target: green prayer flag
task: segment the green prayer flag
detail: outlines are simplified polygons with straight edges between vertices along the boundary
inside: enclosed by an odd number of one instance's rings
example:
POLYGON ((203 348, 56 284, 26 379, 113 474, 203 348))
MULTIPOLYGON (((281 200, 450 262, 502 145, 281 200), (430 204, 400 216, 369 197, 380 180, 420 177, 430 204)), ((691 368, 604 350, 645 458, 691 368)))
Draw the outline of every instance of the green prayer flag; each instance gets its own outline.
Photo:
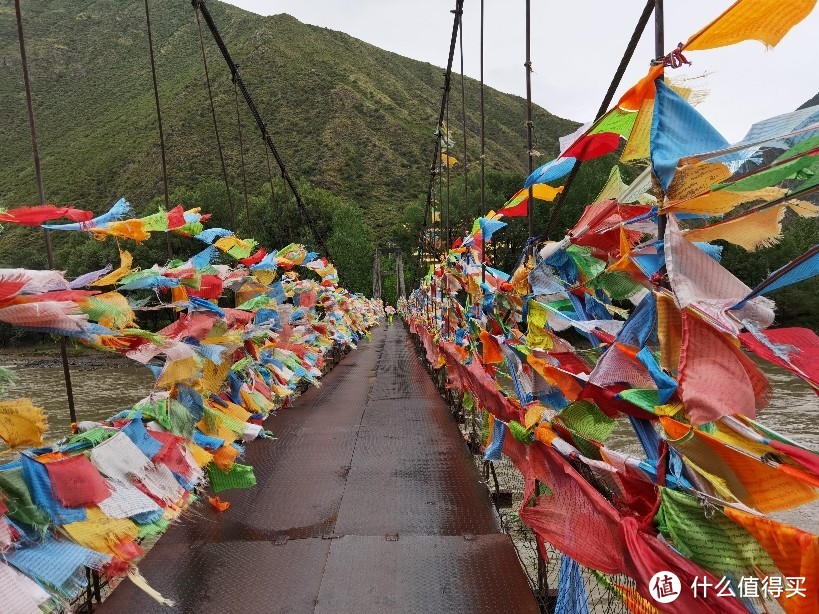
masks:
POLYGON ((508 428, 511 435, 519 442, 527 445, 532 442, 532 434, 522 425, 518 422, 513 420, 508 423, 508 428))
POLYGON ((239 489, 248 488, 256 484, 256 480, 252 466, 243 465, 235 463, 227 473, 223 471, 212 462, 207 467, 207 472, 210 483, 215 494, 230 489, 239 489))
POLYGON ((591 135, 606 132, 611 132, 616 133, 627 139, 630 135, 637 119, 638 113, 633 111, 625 111, 618 108, 615 108, 604 116, 589 133, 591 135))
POLYGON ((716 184, 712 189, 717 190, 723 189, 733 192, 753 191, 777 185, 786 179, 792 177, 802 170, 810 166, 817 161, 817 157, 813 156, 804 156, 792 161, 772 167, 733 182, 716 184))
POLYGON ((660 405, 659 398, 659 392, 655 389, 629 389, 619 392, 618 396, 624 400, 646 411, 653 413, 655 406, 660 405))
POLYGON ((571 245, 566 250, 575 263, 588 279, 593 279, 602 273, 606 268, 606 263, 602 260, 596 258, 591 255, 591 249, 586 247, 571 245))
POLYGON ((21 467, 0 471, 0 491, 4 496, 4 502, 8 508, 7 516, 13 520, 26 525, 34 527, 37 532, 45 532, 50 523, 50 516, 43 510, 34 504, 27 486, 24 480, 21 467))
POLYGON ((753 566, 767 574, 776 573, 776 568, 770 557, 756 540, 747 530, 733 522, 718 509, 711 506, 704 508, 697 499, 684 493, 661 487, 661 505, 655 521, 660 531, 683 555, 717 576, 754 576, 753 566))
POLYGON ((575 401, 562 410, 555 419, 574 432, 593 441, 604 442, 611 434, 617 426, 617 422, 603 413, 595 404, 588 401, 575 401))
POLYGON ((625 272, 621 271, 608 271, 601 274, 587 284, 589 288, 594 289, 599 288, 605 291, 613 300, 623 300, 635 295, 645 288, 625 272))

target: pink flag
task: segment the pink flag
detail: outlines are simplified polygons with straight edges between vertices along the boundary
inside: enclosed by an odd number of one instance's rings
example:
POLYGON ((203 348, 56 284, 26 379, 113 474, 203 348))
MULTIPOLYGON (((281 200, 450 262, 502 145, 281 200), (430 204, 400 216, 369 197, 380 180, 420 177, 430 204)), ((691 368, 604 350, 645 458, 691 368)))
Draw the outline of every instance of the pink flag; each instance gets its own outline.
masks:
POLYGON ((719 331, 685 309, 682 313, 682 338, 680 363, 679 392, 691 421, 694 426, 710 422, 726 415, 740 414, 753 418, 757 410, 766 407, 770 390, 768 381, 750 359, 745 356, 726 334, 719 331))

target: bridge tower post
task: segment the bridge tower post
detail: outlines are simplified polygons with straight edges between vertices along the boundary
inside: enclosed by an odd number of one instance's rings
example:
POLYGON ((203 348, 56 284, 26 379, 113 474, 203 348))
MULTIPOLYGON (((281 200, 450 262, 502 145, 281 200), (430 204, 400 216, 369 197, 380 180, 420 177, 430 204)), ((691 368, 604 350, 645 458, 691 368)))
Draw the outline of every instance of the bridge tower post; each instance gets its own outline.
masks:
POLYGON ((380 249, 377 248, 374 253, 373 274, 373 299, 381 299, 382 292, 381 285, 381 254, 380 249))

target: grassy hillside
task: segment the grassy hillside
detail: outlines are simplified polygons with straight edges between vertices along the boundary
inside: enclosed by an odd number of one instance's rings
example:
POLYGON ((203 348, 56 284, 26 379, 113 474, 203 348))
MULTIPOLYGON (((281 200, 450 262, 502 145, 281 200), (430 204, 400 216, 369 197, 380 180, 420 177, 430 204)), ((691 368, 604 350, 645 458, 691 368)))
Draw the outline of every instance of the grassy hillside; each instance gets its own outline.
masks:
MULTIPOLYGON (((390 53, 338 32, 306 25, 287 15, 262 17, 216 1, 208 5, 293 176, 359 204, 376 239, 397 221, 404 204, 424 193, 442 82, 442 69, 390 53)), ((138 206, 161 194, 159 155, 143 6, 140 0, 30 0, 24 3, 24 20, 48 200, 101 211, 122 195, 138 206)), ((221 177, 206 92, 195 18, 189 1, 152 2, 152 15, 171 189, 195 189, 203 183, 221 177)), ((0 10, 0 135, 0 208, 32 203, 36 198, 13 8, 8 2, 0 10)), ((525 101, 490 89, 486 92, 488 168, 523 174, 525 167, 525 101)), ((205 28, 205 36, 221 134, 232 185, 239 191, 241 183, 234 91, 225 65, 205 28)), ((268 179, 264 149, 248 112, 242 107, 246 169, 253 192, 268 179)), ((536 108, 535 148, 546 156, 555 153, 557 138, 577 125, 536 108)), ((471 159, 477 159, 478 83, 467 80, 467 128, 471 159)), ((459 103, 450 109, 454 135, 461 142, 459 103)), ((15 256, 0 247, 2 261, 15 256)))

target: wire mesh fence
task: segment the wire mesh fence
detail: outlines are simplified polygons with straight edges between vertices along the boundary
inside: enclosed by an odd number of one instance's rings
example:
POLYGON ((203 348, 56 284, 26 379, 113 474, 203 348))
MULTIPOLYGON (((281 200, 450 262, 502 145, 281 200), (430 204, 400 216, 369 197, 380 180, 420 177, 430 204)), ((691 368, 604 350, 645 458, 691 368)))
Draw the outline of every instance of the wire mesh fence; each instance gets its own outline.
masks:
MULTIPOLYGON (((418 353, 442 396, 447 401, 465 442, 472 453, 473 459, 496 509, 502 528, 510 537, 541 612, 582 611, 583 605, 590 612, 605 614, 629 614, 630 610, 622 597, 622 591, 637 591, 633 579, 623 575, 607 575, 592 569, 577 565, 575 579, 570 590, 561 590, 561 572, 566 573, 569 566, 564 564, 563 554, 552 545, 545 542, 540 556, 535 532, 521 521, 518 512, 523 504, 525 485, 524 478, 508 457, 502 456, 498 461, 484 461, 480 448, 481 434, 484 425, 480 411, 472 407, 465 408, 461 391, 447 388, 446 367, 435 368, 426 361, 424 349, 418 342, 417 337, 413 337, 418 353)), ((591 472, 587 466, 577 462, 575 466, 600 493, 610 498, 613 494, 601 477, 591 472)))

